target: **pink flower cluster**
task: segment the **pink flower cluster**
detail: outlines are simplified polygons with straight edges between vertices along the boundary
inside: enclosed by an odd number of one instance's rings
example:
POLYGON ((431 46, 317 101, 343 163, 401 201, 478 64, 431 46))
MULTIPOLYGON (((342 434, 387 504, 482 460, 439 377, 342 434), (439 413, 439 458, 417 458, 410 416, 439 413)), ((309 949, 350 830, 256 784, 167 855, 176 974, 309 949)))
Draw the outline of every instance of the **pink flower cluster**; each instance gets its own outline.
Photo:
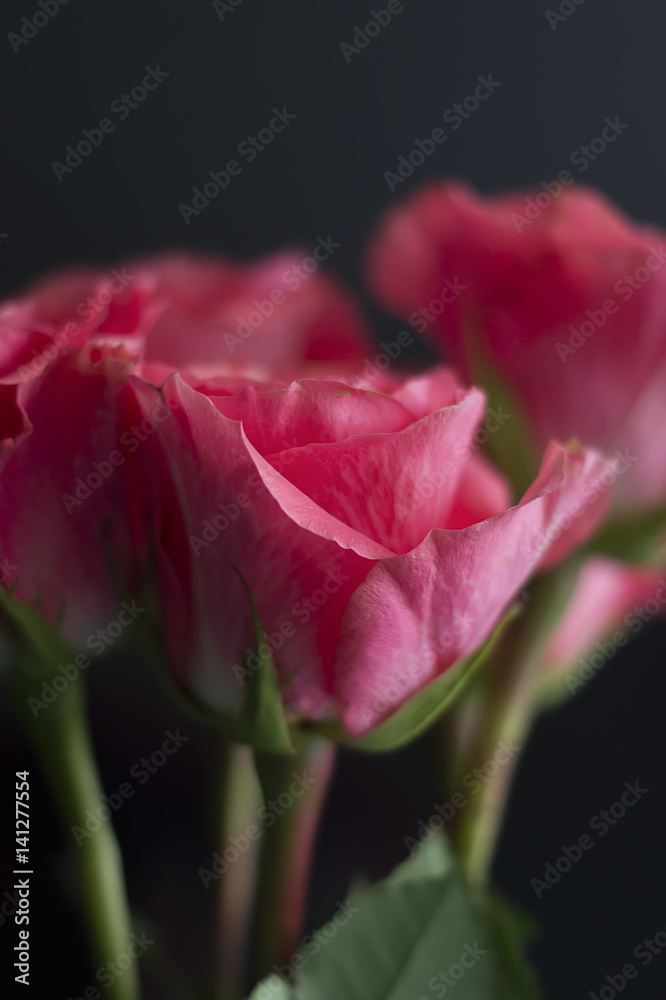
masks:
MULTIPOLYGON (((590 191, 569 189, 527 229, 518 233, 511 220, 520 196, 481 200, 459 185, 428 188, 390 213, 373 238, 368 257, 368 279, 380 302, 429 337, 453 366, 413 373, 367 363, 378 350, 353 299, 319 269, 295 282, 297 255, 282 254, 246 267, 216 259, 176 256, 134 261, 106 273, 84 270, 52 276, 0 308, 0 551, 4 587, 41 612, 73 646, 115 615, 121 593, 146 601, 174 677, 189 694, 233 716, 239 712, 256 655, 250 594, 279 677, 288 720, 337 721, 354 737, 365 732, 485 643, 529 579, 584 544, 608 515, 639 513, 666 503, 666 456, 658 429, 666 418, 666 276, 660 233, 633 228, 590 191), (535 460, 533 480, 522 497, 483 453, 488 401, 477 382, 480 358, 506 383, 517 408, 504 417, 523 423, 535 460)), ((590 599, 586 606, 598 608, 599 629, 610 625, 607 605, 590 599)), ((635 594, 622 573, 613 576, 618 592, 635 594)), ((580 645, 580 629, 566 623, 572 650, 580 645)), ((598 574, 586 573, 580 586, 599 588, 598 574)), ((552 658, 567 658, 564 632, 552 658)), ((586 620, 585 635, 599 632, 586 620)))

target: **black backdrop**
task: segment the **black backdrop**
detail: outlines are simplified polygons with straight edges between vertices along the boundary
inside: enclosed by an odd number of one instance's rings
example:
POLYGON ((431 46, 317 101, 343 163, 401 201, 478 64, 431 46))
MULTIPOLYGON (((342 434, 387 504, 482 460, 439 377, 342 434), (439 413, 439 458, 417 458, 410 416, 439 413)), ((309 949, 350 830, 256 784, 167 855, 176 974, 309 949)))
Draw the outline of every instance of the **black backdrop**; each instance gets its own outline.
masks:
MULTIPOLYGON (((80 261, 110 262, 127 254, 173 247, 216 250, 246 259, 285 244, 307 247, 328 234, 342 244, 329 263, 361 296, 360 258, 372 224, 393 198, 383 175, 440 123, 442 112, 474 91, 479 74, 502 84, 396 192, 397 197, 432 176, 458 175, 486 191, 542 182, 570 166, 570 154, 599 135, 607 115, 630 126, 582 175, 638 218, 666 225, 664 185, 663 8, 650 0, 590 0, 562 5, 572 13, 557 21, 535 0, 439 3, 411 0, 363 51, 345 57, 340 48, 371 15, 372 3, 245 0, 218 12, 210 2, 119 2, 95 5, 69 0, 25 44, 10 37, 41 7, 27 0, 2 5, 3 134, 0 283, 8 294, 50 267, 80 261), (205 210, 185 223, 177 207, 233 156, 240 141, 267 124, 276 105, 297 117, 205 210), (116 128, 59 182, 51 165, 108 115, 116 128), (109 106, 157 64, 169 76, 122 120, 109 106)), ((529 908, 542 930, 533 952, 551 1000, 586 998, 631 959, 635 945, 666 928, 663 805, 664 625, 652 625, 616 656, 575 702, 543 718, 523 758, 495 874, 502 888, 529 908), (529 881, 587 828, 591 817, 617 799, 626 780, 650 789, 645 799, 554 887, 537 900, 529 881)), ((203 818, 201 765, 211 754, 210 735, 191 729, 191 743, 117 817, 136 908, 150 920, 167 921, 162 948, 183 969, 194 964, 203 945, 197 868, 207 856, 198 828, 203 818)), ((404 853, 403 837, 432 812, 433 792, 426 780, 419 746, 382 759, 342 755, 321 842, 307 927, 324 922, 355 870, 379 877, 404 853)), ((33 802, 40 884, 33 897, 36 925, 33 996, 65 999, 95 980, 83 954, 80 931, 66 898, 67 861, 45 791, 35 776, 33 802)), ((116 789, 135 761, 158 746, 164 729, 183 721, 156 693, 150 679, 133 663, 111 662, 90 677, 95 734, 107 789, 116 789)), ((2 717, 2 798, 10 808, 12 772, 32 763, 10 717, 2 717)), ((666 952, 625 987, 627 1000, 660 997, 666 980, 666 952)), ((9 954, 15 933, 9 920, 1 925, 3 987, 12 982, 9 954)), ((399 328, 366 304, 380 338, 399 328)), ((0 889, 10 886, 10 857, 5 854, 0 889)))

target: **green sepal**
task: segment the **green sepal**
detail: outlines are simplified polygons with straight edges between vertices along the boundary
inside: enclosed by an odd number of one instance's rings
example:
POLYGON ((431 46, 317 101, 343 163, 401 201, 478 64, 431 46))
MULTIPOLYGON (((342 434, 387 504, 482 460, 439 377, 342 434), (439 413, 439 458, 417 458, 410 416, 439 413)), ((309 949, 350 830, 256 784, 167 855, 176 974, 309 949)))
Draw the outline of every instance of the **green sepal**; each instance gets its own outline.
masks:
POLYGON ((347 740, 349 747, 365 751, 383 752, 393 750, 414 739, 430 726, 456 702, 473 676, 492 652, 505 628, 520 611, 516 604, 507 614, 488 640, 480 649, 451 668, 410 697, 405 703, 385 720, 360 737, 347 740))
POLYGON ((281 754, 292 753, 294 749, 288 724, 285 718, 280 683, 256 606, 245 580, 241 576, 241 581, 246 592, 250 606, 253 626, 255 653, 258 662, 255 668, 245 667, 249 676, 245 681, 246 692, 240 715, 233 729, 233 738, 238 742, 247 744, 258 750, 281 754))
POLYGON ((72 651, 57 632, 56 628, 48 623, 37 608, 18 600, 11 591, 0 588, 0 620, 11 650, 11 661, 9 665, 9 672, 14 675, 19 675, 23 684, 33 684, 52 679, 53 670, 58 663, 68 662, 72 655, 72 651))

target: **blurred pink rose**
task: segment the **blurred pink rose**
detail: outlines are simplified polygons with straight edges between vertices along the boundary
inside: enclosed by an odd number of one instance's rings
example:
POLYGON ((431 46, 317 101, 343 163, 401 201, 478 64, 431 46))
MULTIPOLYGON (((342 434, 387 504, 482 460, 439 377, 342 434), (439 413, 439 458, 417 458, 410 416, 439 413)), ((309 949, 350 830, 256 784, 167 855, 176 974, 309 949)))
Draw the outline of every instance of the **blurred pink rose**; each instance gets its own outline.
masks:
POLYGON ((546 665, 551 672, 577 669, 568 679, 572 691, 589 679, 617 649, 628 644, 630 638, 644 627, 646 623, 664 614, 666 610, 666 579, 663 572, 650 568, 638 568, 610 559, 599 557, 586 560, 566 610, 552 637, 545 654, 546 665))
POLYGON ((51 275, 0 307, 0 438, 3 455, 29 428, 24 405, 25 384, 42 375, 59 355, 86 344, 102 348, 121 346, 144 363, 158 362, 167 373, 185 365, 204 374, 223 365, 256 365, 259 371, 285 370, 308 363, 314 366, 335 361, 339 366, 356 366, 368 355, 370 341, 359 311, 352 298, 330 276, 303 268, 305 257, 294 252, 284 252, 247 265, 212 257, 172 255, 134 261, 103 271, 82 268, 51 275))
POLYGON ((284 252, 248 266, 216 258, 174 255, 121 264, 105 272, 81 268, 50 275, 0 307, 0 469, 5 462, 0 499, 2 513, 0 583, 8 588, 18 581, 17 596, 31 603, 36 601, 51 622, 64 612, 63 633, 74 642, 103 625, 117 609, 117 585, 133 590, 147 555, 149 518, 145 511, 146 489, 135 467, 135 452, 145 436, 141 421, 150 429, 164 414, 164 404, 157 391, 149 414, 139 412, 131 384, 133 375, 143 373, 158 384, 182 363, 192 372, 216 370, 225 365, 252 366, 259 371, 307 366, 309 370, 334 360, 341 369, 355 367, 365 357, 368 341, 357 306, 332 278, 303 268, 304 256, 284 252))
POLYGON ((129 264, 140 274, 150 275, 155 282, 155 300, 167 304, 150 330, 147 340, 145 361, 156 361, 176 369, 187 366, 190 371, 200 367, 207 371, 229 364, 253 364, 274 372, 302 364, 340 363, 359 364, 370 349, 371 340, 359 310, 352 298, 335 279, 321 270, 304 270, 304 261, 318 261, 291 251, 275 254, 251 265, 242 265, 213 258, 174 256, 129 264))
MULTIPOLYGON (((77 647, 84 644, 93 634, 117 616, 121 598, 137 591, 141 569, 147 558, 150 538, 144 486, 133 459, 139 447, 144 413, 139 409, 130 381, 135 364, 122 349, 83 347, 60 355, 44 375, 21 385, 21 400, 29 430, 8 452, 0 476, 0 584, 13 590, 17 598, 38 608, 49 622, 61 625, 63 637, 77 647)), ((170 414, 156 397, 153 422, 170 414)))
POLYGON ((621 451, 629 470, 614 485, 615 503, 627 510, 663 503, 666 498, 666 452, 655 429, 666 421, 666 250, 662 232, 632 225, 599 195, 585 188, 553 187, 551 196, 545 190, 482 198, 458 183, 431 185, 391 211, 372 241, 368 259, 369 281, 381 304, 406 318, 416 331, 427 334, 470 380, 481 348, 511 388, 523 410, 538 451, 552 437, 562 440, 573 438, 610 454, 621 451))

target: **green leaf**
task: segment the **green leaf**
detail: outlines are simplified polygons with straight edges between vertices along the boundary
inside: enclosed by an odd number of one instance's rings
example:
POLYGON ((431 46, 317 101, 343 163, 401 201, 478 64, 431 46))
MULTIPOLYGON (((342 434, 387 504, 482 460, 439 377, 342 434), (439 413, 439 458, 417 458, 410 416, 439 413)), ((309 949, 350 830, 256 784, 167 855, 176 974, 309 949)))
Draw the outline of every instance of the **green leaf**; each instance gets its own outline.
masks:
POLYGON ((498 958, 501 965, 501 974, 507 983, 512 982, 520 986, 522 997, 540 997, 540 989, 533 968, 525 962, 524 955, 525 942, 534 936, 534 925, 532 919, 516 906, 496 895, 481 898, 481 905, 485 907, 488 919, 495 935, 498 958))
POLYGON ((248 1000, 295 1000, 296 995, 285 981, 276 975, 271 975, 258 984, 248 1000))
POLYGON ((382 752, 392 750, 414 739, 427 728, 446 710, 450 707, 462 692, 473 675, 492 651, 505 627, 518 611, 514 607, 505 617, 488 641, 478 651, 448 670, 412 696, 396 711, 384 721, 362 736, 348 741, 350 746, 361 750, 382 752))
POLYGON ((455 986, 455 1000, 538 1000, 539 992, 533 975, 519 957, 520 923, 491 897, 472 888, 436 836, 386 880, 352 901, 342 900, 333 920, 318 934, 304 937, 301 951, 282 969, 284 980, 274 975, 256 987, 250 1000, 382 1000, 433 1000, 455 986))
POLYGON ((448 843, 444 837, 434 834, 427 842, 421 842, 416 850, 391 873, 387 880, 390 884, 395 885, 402 881, 407 881, 435 876, 439 877, 447 875, 451 872, 454 866, 453 856, 448 848, 448 843))
POLYGON ((291 753, 293 749, 289 728, 285 719, 279 679, 256 607, 246 583, 241 577, 250 605, 254 630, 256 663, 254 667, 247 666, 245 684, 246 692, 242 710, 233 733, 234 739, 238 742, 248 744, 257 750, 275 753, 291 753))

